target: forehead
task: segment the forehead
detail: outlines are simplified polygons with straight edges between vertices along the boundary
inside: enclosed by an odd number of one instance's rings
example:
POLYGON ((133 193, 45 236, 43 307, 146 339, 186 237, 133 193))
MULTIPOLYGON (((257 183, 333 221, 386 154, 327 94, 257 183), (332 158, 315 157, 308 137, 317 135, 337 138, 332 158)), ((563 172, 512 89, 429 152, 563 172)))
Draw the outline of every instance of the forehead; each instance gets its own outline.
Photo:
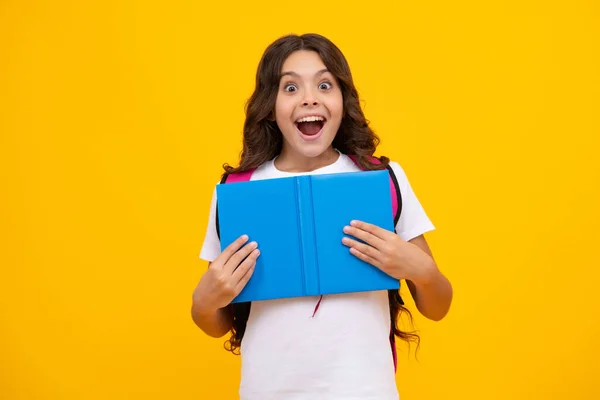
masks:
POLYGON ((281 73, 292 72, 302 76, 310 76, 326 68, 326 67, 321 58, 316 52, 312 51, 301 50, 290 54, 283 64, 281 73))

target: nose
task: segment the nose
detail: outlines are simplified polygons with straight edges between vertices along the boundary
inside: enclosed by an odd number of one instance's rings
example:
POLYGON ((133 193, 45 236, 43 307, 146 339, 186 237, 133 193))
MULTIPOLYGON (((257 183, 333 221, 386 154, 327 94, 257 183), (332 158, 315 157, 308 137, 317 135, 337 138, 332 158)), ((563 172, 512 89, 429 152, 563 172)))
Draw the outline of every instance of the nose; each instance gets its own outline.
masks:
POLYGON ((302 104, 303 107, 313 106, 318 106, 319 102, 317 98, 313 92, 309 90, 305 91, 305 96, 303 101, 302 104))

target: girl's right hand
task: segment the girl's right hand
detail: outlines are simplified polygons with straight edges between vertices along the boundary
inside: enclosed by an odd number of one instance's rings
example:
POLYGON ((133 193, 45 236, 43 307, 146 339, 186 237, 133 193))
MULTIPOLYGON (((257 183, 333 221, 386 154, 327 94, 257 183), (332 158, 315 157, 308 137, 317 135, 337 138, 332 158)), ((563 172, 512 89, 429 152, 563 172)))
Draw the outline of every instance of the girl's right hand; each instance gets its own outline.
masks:
POLYGON ((227 247, 209 266, 207 272, 203 275, 193 293, 193 301, 197 308, 199 314, 210 314, 230 304, 233 299, 238 295, 247 283, 252 275, 258 257, 260 252, 257 248, 257 243, 253 242, 245 245, 248 239, 247 235, 243 235, 227 247))

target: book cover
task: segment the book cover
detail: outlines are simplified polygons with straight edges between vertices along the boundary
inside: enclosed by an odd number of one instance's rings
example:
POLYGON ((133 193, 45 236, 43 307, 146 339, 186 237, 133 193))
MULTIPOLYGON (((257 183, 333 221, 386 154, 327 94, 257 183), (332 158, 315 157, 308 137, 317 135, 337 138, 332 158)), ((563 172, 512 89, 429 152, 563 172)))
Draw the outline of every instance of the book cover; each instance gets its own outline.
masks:
POLYGON ((342 242, 344 235, 343 228, 354 219, 371 223, 394 232, 391 196, 388 171, 382 170, 316 175, 304 175, 292 177, 223 184, 217 185, 217 193, 221 246, 222 250, 243 234, 247 234, 251 241, 256 241, 261 252, 252 277, 233 302, 239 302, 376 290, 399 289, 399 281, 375 267, 353 256, 342 242))

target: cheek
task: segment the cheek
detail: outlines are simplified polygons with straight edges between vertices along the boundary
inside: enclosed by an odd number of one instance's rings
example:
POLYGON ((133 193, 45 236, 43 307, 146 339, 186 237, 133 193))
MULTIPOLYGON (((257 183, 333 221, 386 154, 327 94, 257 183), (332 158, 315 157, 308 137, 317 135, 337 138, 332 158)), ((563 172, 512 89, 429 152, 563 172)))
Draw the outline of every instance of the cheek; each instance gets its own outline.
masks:
POLYGON ((335 114, 337 117, 341 117, 343 112, 343 98, 341 93, 340 92, 335 98, 332 105, 332 111, 335 110, 335 114))
POLYGON ((275 109, 276 115, 278 120, 289 119, 292 113, 293 109, 293 104, 287 99, 282 98, 278 98, 275 105, 275 109))
POLYGON ((277 99, 275 106, 275 120, 283 136, 289 139, 295 130, 295 126, 290 122, 292 117, 293 111, 293 105, 289 100, 285 99, 277 99))

